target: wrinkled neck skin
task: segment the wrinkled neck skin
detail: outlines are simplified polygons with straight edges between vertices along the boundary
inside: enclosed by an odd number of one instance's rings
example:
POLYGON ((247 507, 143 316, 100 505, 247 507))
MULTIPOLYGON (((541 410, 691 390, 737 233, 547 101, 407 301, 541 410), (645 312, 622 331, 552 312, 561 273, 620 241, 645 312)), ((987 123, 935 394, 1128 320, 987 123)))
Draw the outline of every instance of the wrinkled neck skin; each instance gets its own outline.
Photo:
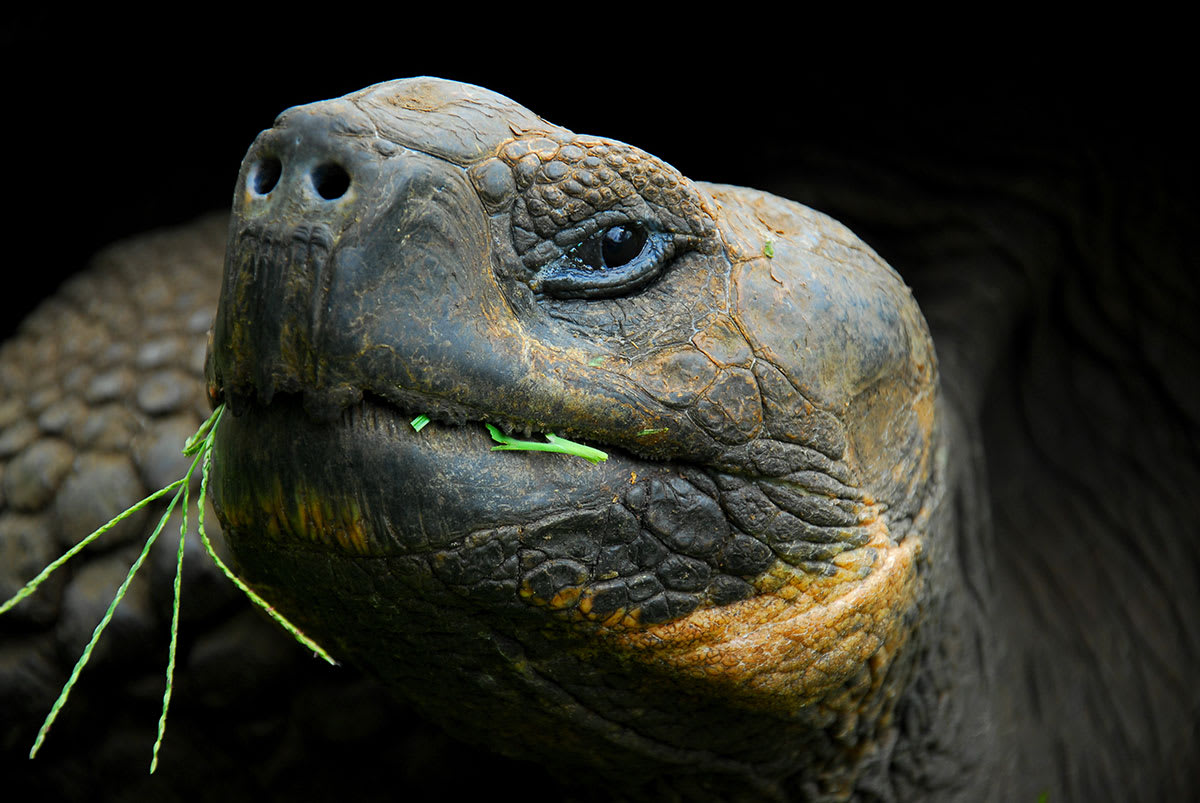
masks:
POLYGON ((988 556, 994 534, 986 496, 984 463, 976 428, 963 413, 963 394, 953 386, 943 389, 940 411, 941 499, 931 523, 920 567, 925 576, 921 613, 914 630, 917 645, 913 673, 895 709, 890 732, 879 738, 886 760, 866 763, 850 800, 1001 801, 1010 799, 1003 764, 1006 754, 996 722, 995 664, 1001 647, 988 635, 994 602, 988 556))
POLYGON ((985 462, 968 391, 943 375, 941 423, 948 480, 938 516, 928 570, 935 577, 927 604, 931 614, 926 652, 921 664, 923 674, 916 677, 900 707, 900 745, 893 763, 892 796, 880 794, 882 800, 946 800, 1001 801, 1011 799, 1005 782, 1003 737, 996 728, 995 662, 1002 648, 989 633, 994 610, 990 556, 994 535, 987 495, 985 462))
POLYGON ((950 440, 972 472, 959 488, 961 507, 979 520, 957 529, 957 577, 980 651, 980 698, 987 712, 977 738, 961 730, 969 750, 995 761, 967 800, 1176 800, 1194 796, 1197 697, 1194 679, 1200 651, 1193 622, 1200 603, 1193 497, 1200 480, 1195 372, 1177 370, 1195 355, 1190 327, 1196 302, 1188 227, 1163 190, 1186 180, 1166 159, 1143 166, 1123 153, 1055 151, 1034 154, 1018 143, 978 165, 964 165, 936 139, 919 156, 887 154, 846 164, 816 153, 803 172, 837 171, 838 181, 787 190, 846 221, 873 243, 913 287, 937 344, 944 397, 961 430, 950 440))

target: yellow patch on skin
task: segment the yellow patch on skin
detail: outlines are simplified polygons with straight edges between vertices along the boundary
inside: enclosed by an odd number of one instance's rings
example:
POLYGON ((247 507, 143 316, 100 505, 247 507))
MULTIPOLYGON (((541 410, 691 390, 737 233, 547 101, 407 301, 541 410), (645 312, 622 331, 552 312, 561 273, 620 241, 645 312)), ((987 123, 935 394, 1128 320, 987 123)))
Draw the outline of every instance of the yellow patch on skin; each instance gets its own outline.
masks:
POLYGON ((760 710, 789 711, 823 702, 841 710, 836 700, 849 682, 858 679, 866 667, 877 686, 899 647, 907 640, 908 627, 903 620, 915 604, 918 581, 915 565, 921 546, 919 534, 911 533, 900 545, 893 542, 881 517, 870 524, 872 540, 863 547, 844 553, 835 561, 839 569, 826 578, 778 566, 763 578, 758 596, 725 606, 702 609, 676 621, 640 629, 606 634, 604 640, 638 662, 675 677, 692 677, 710 688, 717 684, 723 697, 760 710))
MULTIPOLYGON (((913 408, 924 443, 929 444, 933 441, 937 418, 937 410, 938 406, 936 393, 932 392, 922 395, 914 401, 913 408)), ((919 477, 925 478, 929 476, 932 470, 933 449, 926 449, 922 451, 920 462, 915 469, 919 477)))
POLYGON ((568 586, 559 591, 547 601, 546 605, 552 609, 561 610, 574 606, 579 599, 582 592, 581 588, 574 586, 568 586))
POLYGON ((300 490, 286 497, 281 483, 277 480, 270 494, 256 497, 259 514, 247 514, 232 506, 224 511, 231 527, 245 531, 257 530, 273 541, 300 538, 356 554, 367 555, 370 550, 366 528, 358 503, 352 500, 335 503, 308 489, 300 490))

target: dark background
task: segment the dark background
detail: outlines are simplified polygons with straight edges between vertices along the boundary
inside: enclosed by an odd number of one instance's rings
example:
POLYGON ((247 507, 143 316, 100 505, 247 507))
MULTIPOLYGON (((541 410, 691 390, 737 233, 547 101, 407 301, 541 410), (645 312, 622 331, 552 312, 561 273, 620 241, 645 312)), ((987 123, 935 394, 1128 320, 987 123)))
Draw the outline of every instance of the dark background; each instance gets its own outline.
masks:
POLYGON ((1077 52, 1079 38, 1038 47, 1010 39, 988 47, 866 38, 858 31, 774 26, 766 19, 745 26, 714 19, 604 18, 575 23, 530 12, 472 22, 411 13, 353 24, 329 19, 192 19, 164 24, 142 19, 60 19, 48 12, 9 24, 3 38, 6 112, 4 161, 9 289, 4 295, 2 335, 101 245, 228 206, 240 159, 252 140, 281 110, 394 78, 426 74, 478 83, 518 100, 549 120, 574 130, 629 141, 669 161, 690 177, 794 192, 796 169, 788 161, 804 149, 833 147, 842 152, 958 148, 966 160, 988 160, 990 151, 1025 141, 1038 150, 1103 151, 1131 162, 1187 159, 1194 176, 1185 58, 1105 44, 1077 52))

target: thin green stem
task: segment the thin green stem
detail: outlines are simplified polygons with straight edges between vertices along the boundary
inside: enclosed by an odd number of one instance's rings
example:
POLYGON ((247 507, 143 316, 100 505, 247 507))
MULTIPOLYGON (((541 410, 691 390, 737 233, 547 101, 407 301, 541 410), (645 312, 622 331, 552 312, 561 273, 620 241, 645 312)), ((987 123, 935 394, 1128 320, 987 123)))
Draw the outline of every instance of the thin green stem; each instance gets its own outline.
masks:
POLYGON ((186 482, 177 492, 152 533, 145 543, 142 551, 131 567, 109 606, 105 614, 94 630, 91 638, 74 667, 72 673, 46 718, 37 736, 29 754, 30 759, 35 757, 82 671, 90 659, 93 649, 114 615, 116 609, 125 595, 134 577, 140 569, 167 520, 186 488, 186 482))
POLYGON ((185 481, 186 477, 172 483, 139 501, 84 538, 57 559, 48 565, 11 598, 0 605, 0 614, 5 613, 36 590, 51 574, 97 538, 134 513, 156 500, 176 489, 185 481))
POLYGON ((265 611, 274 621, 286 630, 300 643, 329 663, 336 666, 337 662, 319 645, 307 636, 255 592, 231 571, 216 553, 207 534, 204 523, 205 505, 210 474, 212 443, 217 429, 214 425, 205 446, 200 493, 198 503, 198 531, 207 553, 219 570, 255 604, 265 611))
MULTIPOLYGON (((169 707, 173 689, 173 677, 175 668, 181 600, 181 585, 188 519, 188 483, 184 482, 183 489, 182 519, 178 549, 176 570, 173 587, 173 603, 168 660, 162 710, 158 726, 157 736, 152 751, 152 758, 149 772, 153 775, 157 768, 159 751, 164 738, 169 707)), ((185 479, 190 478, 190 469, 185 479)))
POLYGON ((188 524, 189 482, 198 465, 203 466, 198 506, 198 532, 209 556, 222 573, 298 641, 331 664, 337 665, 326 651, 304 634, 236 576, 217 555, 204 527, 204 513, 217 426, 225 406, 219 406, 185 445, 183 453, 194 458, 183 477, 136 503, 86 537, 47 567, 0 607, 0 615, 34 592, 46 578, 94 540, 131 515, 156 500, 174 491, 174 495, 126 576, 75 665, 69 678, 47 716, 29 753, 31 759, 35 757, 101 637, 177 504, 182 500, 183 512, 177 556, 169 651, 162 710, 150 766, 151 775, 156 771, 159 752, 163 741, 172 693, 177 650, 181 603, 182 570, 188 524))
POLYGON ((211 433, 215 431, 216 426, 220 419, 224 409, 224 403, 217 407, 206 421, 202 423, 198 430, 186 440, 183 450, 183 454, 190 456, 195 454, 203 448, 211 448, 211 433))

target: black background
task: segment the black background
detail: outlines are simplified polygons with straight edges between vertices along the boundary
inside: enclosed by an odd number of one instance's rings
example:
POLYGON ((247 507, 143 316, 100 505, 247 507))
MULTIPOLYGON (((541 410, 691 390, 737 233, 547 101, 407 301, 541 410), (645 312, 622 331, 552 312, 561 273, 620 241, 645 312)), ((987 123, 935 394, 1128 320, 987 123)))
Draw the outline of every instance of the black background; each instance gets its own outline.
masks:
POLYGON ((190 19, 61 19, 46 11, 10 24, 4 36, 5 116, 6 276, 3 334, 103 244, 156 227, 183 223, 206 211, 227 207, 241 157, 252 140, 283 108, 338 95, 390 78, 427 74, 478 83, 518 100, 547 119, 576 131, 626 140, 668 160, 690 177, 781 190, 794 184, 788 159, 804 148, 833 146, 844 152, 956 147, 964 160, 987 159, 989 151, 1026 141, 1039 150, 1100 151, 1130 161, 1176 162, 1194 176, 1186 60, 1129 40, 1078 50, 1079 37, 1036 45, 1006 38, 992 45, 911 41, 899 31, 871 37, 852 29, 774 25, 770 19, 650 18, 608 11, 588 20, 567 20, 541 8, 473 20, 428 11, 368 19, 347 6, 308 20, 291 15, 190 19))

